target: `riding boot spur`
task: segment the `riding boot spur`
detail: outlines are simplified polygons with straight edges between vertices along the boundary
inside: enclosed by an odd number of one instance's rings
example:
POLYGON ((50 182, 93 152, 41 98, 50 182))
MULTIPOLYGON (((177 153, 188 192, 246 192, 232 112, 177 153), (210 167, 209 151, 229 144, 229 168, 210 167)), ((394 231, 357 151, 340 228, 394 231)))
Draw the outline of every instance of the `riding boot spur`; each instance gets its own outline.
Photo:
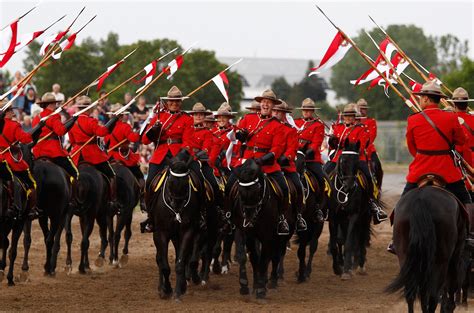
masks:
POLYGON ((277 227, 277 231, 278 235, 289 235, 290 230, 289 227, 287 220, 284 213, 288 211, 289 202, 289 198, 288 197, 284 197, 281 202, 278 206, 279 212, 278 211, 279 217, 278 225, 277 227))
POLYGON ((379 204, 375 197, 374 192, 374 185, 372 181, 371 181, 367 184, 369 184, 369 206, 370 210, 373 220, 374 225, 377 225, 384 221, 388 219, 388 215, 387 214, 382 208, 379 204))

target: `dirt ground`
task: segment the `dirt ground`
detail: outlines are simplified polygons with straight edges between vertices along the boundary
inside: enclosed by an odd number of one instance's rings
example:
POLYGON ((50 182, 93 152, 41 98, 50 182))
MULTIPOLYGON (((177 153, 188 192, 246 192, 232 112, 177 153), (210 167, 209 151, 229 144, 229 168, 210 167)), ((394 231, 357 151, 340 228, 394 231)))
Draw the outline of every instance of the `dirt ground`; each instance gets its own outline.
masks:
MULTIPOLYGON (((237 264, 233 265, 228 275, 212 275, 208 286, 191 286, 180 304, 170 300, 159 300, 157 289, 157 267, 155 261, 155 249, 150 234, 144 235, 139 233, 138 223, 144 217, 138 211, 135 215, 128 264, 118 269, 109 265, 99 268, 93 267, 93 274, 81 275, 77 272, 80 235, 76 219, 75 222, 73 252, 74 271, 69 275, 63 270, 65 263, 65 243, 63 243, 58 262, 58 272, 55 278, 44 277, 42 273, 42 265, 44 261, 44 250, 43 237, 39 227, 35 222, 33 233, 33 242, 30 257, 30 273, 28 282, 17 283, 15 287, 7 287, 5 280, 0 285, 0 311, 174 311, 233 311, 237 312, 260 311, 286 312, 291 311, 346 312, 406 312, 405 303, 396 295, 385 295, 382 290, 395 276, 398 270, 398 263, 396 257, 386 252, 386 246, 391 237, 391 229, 388 222, 374 227, 374 234, 371 247, 368 252, 367 276, 354 275, 353 280, 343 281, 332 273, 330 257, 326 255, 328 236, 327 224, 320 240, 320 248, 316 254, 313 264, 313 274, 308 282, 301 284, 296 283, 295 273, 297 268, 296 246, 287 254, 285 279, 276 291, 269 291, 266 303, 256 302, 254 296, 239 296, 239 290, 237 264)), ((390 208, 396 203, 403 184, 403 174, 388 174, 385 179, 384 198, 390 208)), ((92 264, 100 246, 97 226, 91 238, 90 256, 92 264)), ((22 248, 16 264, 21 265, 22 257, 22 248)), ((467 308, 460 308, 460 312, 467 312, 467 308)), ((470 300, 470 306, 474 308, 474 301, 470 300)), ((17 267, 17 274, 22 270, 17 267)))

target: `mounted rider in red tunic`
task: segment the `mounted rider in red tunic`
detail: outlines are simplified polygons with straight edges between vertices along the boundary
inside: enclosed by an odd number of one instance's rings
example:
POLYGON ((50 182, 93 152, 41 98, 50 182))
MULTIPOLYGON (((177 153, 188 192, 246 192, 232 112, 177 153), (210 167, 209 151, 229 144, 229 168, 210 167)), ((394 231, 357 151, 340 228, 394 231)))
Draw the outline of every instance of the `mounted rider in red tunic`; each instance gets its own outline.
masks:
POLYGON ((307 224, 302 215, 305 206, 303 190, 303 186, 301 182, 299 174, 297 172, 295 162, 298 149, 298 135, 295 126, 290 124, 287 117, 292 111, 292 110, 285 101, 281 100, 282 104, 275 105, 272 111, 273 116, 279 120, 281 124, 281 134, 282 136, 280 140, 284 141, 285 147, 282 154, 277 161, 281 167, 284 174, 287 179, 291 180, 296 190, 296 202, 294 206, 296 210, 296 231, 299 232, 307 230, 307 224))
MULTIPOLYGON (((260 111, 258 114, 252 113, 247 114, 239 123, 239 129, 236 134, 237 140, 241 141, 246 146, 242 157, 242 161, 251 158, 255 159, 256 163, 260 165, 263 172, 274 179, 282 190, 283 200, 279 202, 278 210, 279 220, 277 231, 279 235, 289 235, 289 227, 283 212, 287 211, 289 204, 289 198, 288 187, 283 174, 277 160, 284 151, 284 143, 281 139, 281 123, 272 116, 272 110, 274 106, 281 103, 272 90, 265 90, 261 96, 255 98, 256 101, 260 103, 260 111)), ((230 201, 229 197, 231 189, 237 179, 236 175, 233 171, 227 183, 225 190, 226 204, 230 201)), ((228 206, 225 211, 230 212, 230 208, 228 206)))
MULTIPOLYGON (((403 191, 402 196, 411 190, 418 187, 418 183, 423 176, 430 174, 438 176, 445 182, 445 189, 452 193, 472 212, 472 203, 470 195, 465 186, 463 180, 463 173, 454 160, 452 154, 452 150, 455 145, 463 146, 467 139, 456 113, 439 109, 440 100, 447 97, 442 92, 440 87, 435 81, 430 81, 425 83, 420 91, 412 93, 419 96, 419 102, 422 112, 411 115, 408 119, 406 136, 407 144, 410 153, 414 158, 409 167, 409 171, 406 178, 407 182, 403 191)), ((390 252, 395 252, 395 247, 390 243, 388 250, 390 252)), ((471 231, 471 242, 472 240, 472 229, 471 231)))
MULTIPOLYGON (((120 115, 120 116, 111 134, 105 137, 106 146, 108 147, 108 153, 111 159, 121 163, 130 170, 137 180, 140 191, 140 206, 143 211, 145 210, 144 194, 145 184, 144 175, 140 168, 139 162, 140 158, 139 154, 135 151, 140 141, 140 133, 134 132, 129 122, 130 112, 124 110, 120 115), (131 145, 135 145, 132 149, 131 145)), ((111 114, 116 112, 123 107, 118 103, 111 107, 111 114)))
POLYGON ((377 203, 375 191, 377 187, 373 182, 372 176, 367 163, 367 155, 366 148, 370 141, 368 131, 365 125, 358 122, 356 118, 358 112, 356 103, 351 103, 346 105, 342 113, 343 123, 337 124, 333 124, 332 129, 333 132, 328 141, 329 146, 331 150, 330 154, 330 160, 325 166, 325 171, 329 174, 335 169, 339 158, 342 153, 345 140, 347 139, 352 143, 360 142, 359 163, 359 167, 366 178, 369 186, 368 191, 369 201, 374 223, 377 224, 387 219, 387 215, 377 203))
MULTIPOLYGON (((294 121, 299 129, 297 133, 298 141, 298 154, 304 158, 305 162, 305 166, 316 178, 321 189, 324 190, 325 182, 324 180, 325 174, 322 167, 323 163, 321 155, 321 146, 325 138, 325 131, 323 122, 316 116, 315 111, 319 109, 315 106, 315 102, 311 98, 307 98, 302 101, 301 107, 297 109, 302 111, 302 117, 294 121)), ((316 219, 320 222, 324 222, 324 215, 320 207, 317 207, 316 212, 316 219)))

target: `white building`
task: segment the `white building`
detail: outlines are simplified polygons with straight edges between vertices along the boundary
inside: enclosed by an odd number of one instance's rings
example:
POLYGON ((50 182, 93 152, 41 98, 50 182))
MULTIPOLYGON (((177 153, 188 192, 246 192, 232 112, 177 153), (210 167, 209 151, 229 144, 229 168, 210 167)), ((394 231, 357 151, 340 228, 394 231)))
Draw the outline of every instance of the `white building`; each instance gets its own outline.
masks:
MULTIPOLYGON (((269 58, 245 57, 241 62, 231 69, 240 74, 243 78, 243 89, 244 95, 241 104, 241 109, 250 104, 254 98, 270 87, 274 80, 283 76, 290 85, 297 83, 303 79, 308 68, 309 60, 305 59, 291 59, 269 58)), ((342 102, 336 98, 335 92, 328 88, 327 93, 327 100, 330 105, 335 105, 342 102)), ((231 64, 238 60, 238 57, 216 57, 221 62, 227 64, 231 64)), ((320 75, 329 85, 331 74, 331 70, 320 75)), ((315 60, 314 64, 319 64, 315 60)))

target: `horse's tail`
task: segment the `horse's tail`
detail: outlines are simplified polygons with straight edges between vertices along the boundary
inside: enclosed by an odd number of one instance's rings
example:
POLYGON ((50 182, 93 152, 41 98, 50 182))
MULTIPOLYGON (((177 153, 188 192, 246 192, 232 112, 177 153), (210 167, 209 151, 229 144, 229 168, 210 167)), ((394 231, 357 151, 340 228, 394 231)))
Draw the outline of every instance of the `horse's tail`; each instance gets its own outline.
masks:
POLYGON ((406 259, 396 279, 386 288, 386 292, 392 293, 404 288, 405 298, 415 299, 417 295, 430 295, 430 288, 433 288, 435 284, 431 282, 433 266, 435 257, 437 242, 434 224, 427 199, 418 196, 411 208, 409 240, 406 259))

